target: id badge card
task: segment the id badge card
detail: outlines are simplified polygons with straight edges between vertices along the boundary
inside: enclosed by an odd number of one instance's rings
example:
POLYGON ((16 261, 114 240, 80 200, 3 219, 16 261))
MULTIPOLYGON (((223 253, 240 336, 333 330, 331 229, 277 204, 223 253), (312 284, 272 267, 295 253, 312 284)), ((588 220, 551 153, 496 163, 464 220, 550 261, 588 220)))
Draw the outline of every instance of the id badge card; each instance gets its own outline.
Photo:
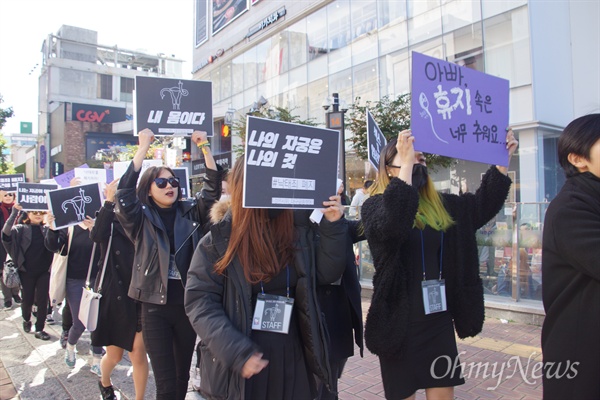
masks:
POLYGON ((445 287, 445 279, 436 280, 427 280, 421 282, 425 314, 428 315, 433 313, 442 312, 447 310, 445 287))
POLYGON ((294 299, 282 296, 258 293, 257 301, 252 322, 252 329, 257 330, 286 334, 288 333, 293 307, 294 299))

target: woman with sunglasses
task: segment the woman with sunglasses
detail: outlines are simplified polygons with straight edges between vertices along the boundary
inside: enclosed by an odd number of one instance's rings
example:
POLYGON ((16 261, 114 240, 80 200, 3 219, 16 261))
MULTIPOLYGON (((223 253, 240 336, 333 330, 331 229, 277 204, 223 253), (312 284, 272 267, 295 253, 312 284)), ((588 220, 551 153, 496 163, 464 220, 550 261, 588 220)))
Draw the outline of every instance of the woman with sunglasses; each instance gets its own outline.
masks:
POLYGON ((45 248, 44 241, 47 228, 44 224, 45 211, 28 211, 22 223, 14 224, 22 208, 18 203, 13 206, 12 211, 2 230, 2 242, 18 269, 22 287, 23 298, 21 304, 24 331, 30 333, 32 325, 31 321, 32 307, 34 303, 38 305, 38 310, 36 314, 35 337, 45 341, 50 339, 50 335, 44 331, 46 316, 45 310, 49 300, 50 269, 53 258, 53 253, 45 248))
MULTIPOLYGON (((19 295, 20 287, 10 288, 5 285, 2 276, 2 268, 1 268, 7 257, 7 253, 3 246, 0 246, 0 286, 2 291, 5 309, 10 309, 13 304, 13 299, 17 304, 22 302, 19 295)), ((15 194, 0 190, 0 229, 4 226, 10 215, 14 204, 15 194)))
MULTIPOLYGON (((362 205, 362 220, 376 270, 373 280, 373 294, 365 325, 365 341, 369 350, 379 356, 384 391, 387 399, 415 399, 417 389, 424 389, 427 399, 453 399, 454 387, 465 383, 462 374, 453 367, 459 364, 455 333, 461 338, 477 335, 481 331, 484 319, 484 302, 475 232, 500 211, 509 192, 511 181, 504 166, 491 166, 483 177, 477 192, 459 195, 438 193, 428 174, 424 154, 414 150, 415 137, 406 129, 382 149, 377 179, 370 189, 370 196, 362 205)), ((517 146, 513 133, 509 131, 506 137, 506 147, 509 161, 517 146)))
POLYGON ((181 200, 180 182, 169 167, 150 167, 144 173, 136 186, 144 158, 155 136, 151 130, 145 129, 139 133, 139 147, 130 166, 121 179, 117 193, 116 215, 135 247, 135 251, 129 296, 142 303, 142 333, 155 378, 157 399, 184 399, 187 391, 191 361, 196 339, 196 335, 185 313, 184 306, 184 289, 188 270, 194 249, 204 233, 203 227, 208 221, 208 211, 221 194, 222 172, 218 170, 207 143, 206 132, 194 131, 191 140, 203 149, 206 167, 203 190, 193 199, 181 200))

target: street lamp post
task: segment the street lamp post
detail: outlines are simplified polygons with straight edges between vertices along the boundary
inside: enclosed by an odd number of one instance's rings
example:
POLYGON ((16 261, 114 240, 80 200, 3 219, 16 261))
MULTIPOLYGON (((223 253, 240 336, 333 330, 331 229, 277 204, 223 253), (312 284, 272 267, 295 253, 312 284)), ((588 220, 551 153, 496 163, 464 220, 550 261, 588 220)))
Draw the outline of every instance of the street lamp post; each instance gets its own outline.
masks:
POLYGON ((323 107, 326 111, 326 128, 338 130, 340 135, 340 141, 338 161, 338 177, 342 180, 345 192, 347 190, 346 181, 346 171, 345 148, 345 114, 348 109, 340 109, 339 93, 332 93, 332 101, 329 105, 329 99, 323 103, 323 107), (328 111, 331 106, 332 111, 328 111))

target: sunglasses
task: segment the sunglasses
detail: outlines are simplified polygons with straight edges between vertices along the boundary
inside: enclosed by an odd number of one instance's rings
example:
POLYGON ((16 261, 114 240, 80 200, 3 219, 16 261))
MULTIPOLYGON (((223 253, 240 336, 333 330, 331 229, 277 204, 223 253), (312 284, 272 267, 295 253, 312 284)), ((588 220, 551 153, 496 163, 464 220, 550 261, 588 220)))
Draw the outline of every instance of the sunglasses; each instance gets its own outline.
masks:
POLYGON ((173 188, 177 188, 181 185, 180 184, 179 178, 175 177, 171 177, 169 178, 158 178, 154 179, 154 183, 155 183, 157 187, 161 189, 166 188, 168 182, 173 188))
POLYGON ((32 215, 41 216, 45 215, 46 213, 46 211, 30 211, 28 212, 32 214, 32 215))

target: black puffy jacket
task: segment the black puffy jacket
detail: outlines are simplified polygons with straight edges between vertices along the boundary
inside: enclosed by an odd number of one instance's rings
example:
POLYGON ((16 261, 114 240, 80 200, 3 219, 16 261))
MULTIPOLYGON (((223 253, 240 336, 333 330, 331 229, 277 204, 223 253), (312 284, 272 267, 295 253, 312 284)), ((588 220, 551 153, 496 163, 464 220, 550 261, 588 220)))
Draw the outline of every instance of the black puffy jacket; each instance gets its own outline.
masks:
MULTIPOLYGON (((245 399, 245 380, 240 374, 243 366, 252 354, 258 351, 257 345, 251 340, 252 294, 251 286, 245 279, 243 269, 237 258, 227 267, 225 275, 217 275, 213 269, 215 262, 225 254, 231 231, 231 214, 227 213, 222 221, 210 227, 210 233, 203 238, 194 254, 188 274, 185 296, 185 306, 186 312, 196 332, 202 339, 200 350, 201 393, 208 399, 245 399)), ((346 265, 346 253, 347 227, 343 219, 332 223, 323 218, 318 229, 308 221, 308 212, 295 211, 295 226, 297 237, 294 265, 298 277, 294 307, 297 315, 308 368, 330 386, 335 378, 331 374, 328 357, 327 336, 316 295, 316 284, 332 283, 340 278, 346 265)))

